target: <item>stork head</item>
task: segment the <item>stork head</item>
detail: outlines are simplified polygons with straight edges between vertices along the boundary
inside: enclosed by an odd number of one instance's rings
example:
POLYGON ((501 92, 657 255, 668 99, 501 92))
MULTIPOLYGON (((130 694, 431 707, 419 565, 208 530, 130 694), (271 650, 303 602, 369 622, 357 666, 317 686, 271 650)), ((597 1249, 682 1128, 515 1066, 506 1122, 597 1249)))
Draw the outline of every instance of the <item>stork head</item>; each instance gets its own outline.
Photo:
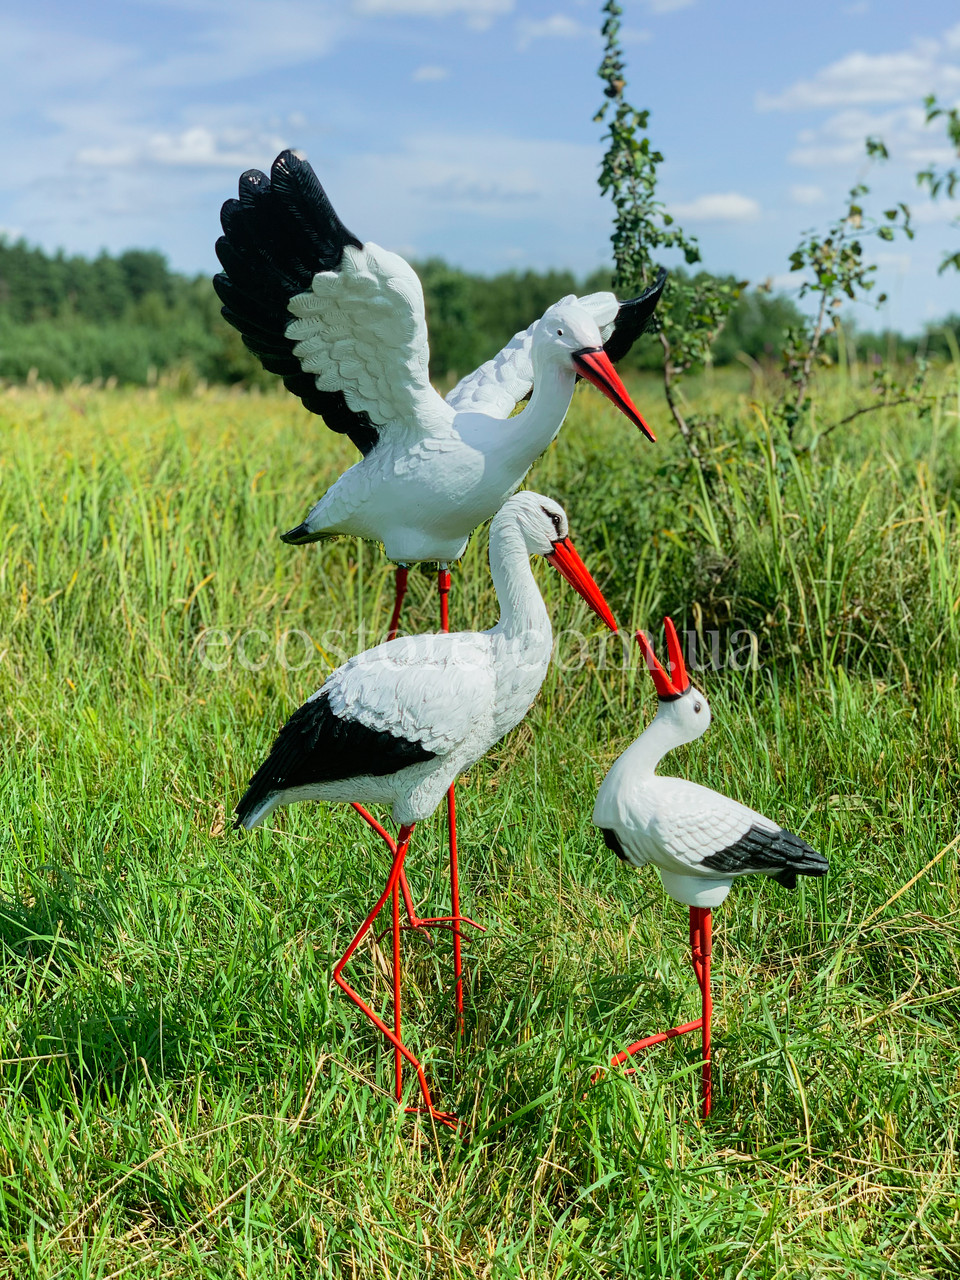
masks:
POLYGON ((612 613, 600 590, 570 540, 568 520, 564 509, 554 500, 534 492, 525 491, 512 495, 501 507, 491 526, 491 535, 509 523, 515 524, 521 535, 529 555, 541 555, 550 562, 581 596, 606 626, 616 633, 617 625, 612 613))
POLYGON ((538 360, 550 360, 571 365, 577 374, 592 383, 613 403, 653 442, 655 437, 636 407, 604 348, 602 335, 595 318, 570 295, 548 309, 535 327, 533 335, 533 352, 538 360))
POLYGON ((657 718, 671 722, 681 742, 692 742, 705 732, 711 721, 711 712, 705 696, 691 684, 686 669, 678 636, 671 617, 665 617, 664 624, 667 641, 668 663, 669 673, 658 661, 651 642, 645 632, 637 631, 636 638, 657 691, 659 703, 657 718))

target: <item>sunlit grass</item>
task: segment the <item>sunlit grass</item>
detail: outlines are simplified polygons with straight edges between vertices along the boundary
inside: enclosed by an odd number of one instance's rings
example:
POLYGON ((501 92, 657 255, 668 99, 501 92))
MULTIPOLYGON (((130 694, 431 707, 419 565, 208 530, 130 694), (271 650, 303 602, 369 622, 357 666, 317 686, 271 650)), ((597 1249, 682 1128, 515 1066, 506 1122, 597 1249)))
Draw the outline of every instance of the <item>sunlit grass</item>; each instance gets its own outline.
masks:
MULTIPOLYGON (((625 625, 657 629, 664 611, 727 654, 734 631, 755 633, 758 665, 701 672, 715 724, 670 766, 771 814, 828 854, 831 876, 792 895, 769 883, 741 883, 715 916, 716 1098, 710 1122, 697 1121, 695 1044, 659 1047, 634 1077, 592 1074, 623 1043, 696 1010, 682 915, 651 874, 628 872, 609 854, 588 821, 599 778, 651 713, 651 693, 634 662, 602 644, 584 607, 546 566, 536 566, 556 627, 587 634, 586 666, 570 633, 527 722, 464 779, 459 792, 465 909, 489 928, 469 941, 467 1041, 458 1048, 451 1014, 449 943, 409 940, 407 1029, 442 1097, 468 1124, 466 1145, 400 1115, 389 1098, 391 1064, 357 1012, 331 991, 330 970, 386 875, 386 855, 348 809, 300 806, 251 836, 231 833, 228 815, 282 720, 345 654, 383 634, 392 600, 392 572, 376 548, 348 541, 295 550, 277 540, 356 454, 286 397, 24 390, 0 394, 0 693, 3 709, 0 925, 5 1012, 0 1037, 0 1253, 9 1276, 292 1277, 942 1277, 960 1266, 957 1104, 960 1087, 960 889, 957 835, 960 424, 955 377, 925 422, 901 409, 864 418, 798 460, 779 443, 746 379, 713 378, 697 388, 697 406, 713 416, 710 481, 698 482, 648 382, 635 389, 661 440, 651 448, 590 389, 579 393, 567 427, 529 481, 567 504, 574 538, 625 625)), ((454 577, 454 625, 490 626, 497 611, 478 536, 454 577)), ((409 864, 415 893, 434 914, 445 906, 440 818, 418 827, 409 864)), ((353 966, 357 985, 386 1007, 387 970, 372 947, 353 966)), ((414 573, 408 627, 433 627, 437 604, 430 577, 414 573)), ((851 388, 828 381, 816 393, 820 426, 846 413, 851 388)))

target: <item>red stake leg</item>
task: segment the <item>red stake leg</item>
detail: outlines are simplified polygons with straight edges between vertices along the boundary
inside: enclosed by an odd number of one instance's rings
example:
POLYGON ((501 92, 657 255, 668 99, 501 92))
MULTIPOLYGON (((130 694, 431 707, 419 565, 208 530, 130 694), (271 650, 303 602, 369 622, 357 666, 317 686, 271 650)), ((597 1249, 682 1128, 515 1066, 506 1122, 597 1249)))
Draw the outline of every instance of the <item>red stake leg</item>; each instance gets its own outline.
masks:
MULTIPOLYGON (((386 639, 389 643, 397 637, 402 606, 407 589, 409 569, 405 564, 397 564, 395 575, 395 601, 386 639)), ((400 884, 408 914, 410 914, 411 895, 405 872, 401 874, 400 884)), ((361 814, 390 843, 390 838, 365 810, 361 809, 358 805, 353 805, 361 814)))
MULTIPOLYGON (((618 1066, 641 1050, 700 1028, 702 1034, 701 1112, 703 1118, 709 1117, 712 1103, 712 1066, 711 1043, 712 1003, 711 987, 712 915, 710 909, 690 906, 689 911, 689 928, 692 964, 701 995, 701 1018, 643 1038, 612 1058, 610 1066, 618 1066)), ((592 1079, 598 1079, 599 1071, 592 1079)))
MULTIPOLYGON (((463 1036, 464 1026, 463 1017, 462 948, 458 869, 458 852, 456 822, 455 787, 452 783, 448 791, 447 802, 451 895, 455 988, 455 994, 459 1035, 463 1036)), ((440 610, 441 632, 449 633, 449 605, 448 600, 451 583, 451 575, 446 565, 440 565, 438 572, 438 587, 440 598, 440 610)))
POLYGON ((396 568, 395 599, 394 608, 386 639, 390 641, 396 638, 399 628, 399 622, 401 610, 407 587, 408 577, 408 569, 406 565, 398 564, 396 568))
MULTIPOLYGON (((447 797, 448 823, 450 858, 451 902, 453 914, 453 942, 458 1034, 461 1038, 464 1033, 464 1008, 462 982, 461 924, 458 877, 456 814, 454 785, 450 786, 447 797)), ((471 925, 475 922, 465 921, 471 925)))
MULTIPOLYGON (((400 928, 402 932, 408 929, 424 930, 426 937, 426 929, 433 927, 454 929, 454 917, 445 917, 425 918, 419 917, 413 904, 405 871, 401 871, 399 886, 402 893, 409 924, 400 928)), ((392 854, 396 852, 396 845, 393 839, 380 823, 359 803, 351 801, 351 806, 387 844, 392 854)), ((458 917, 457 922, 461 925, 466 924, 479 930, 485 932, 485 927, 467 917, 458 917)), ((377 941, 384 935, 379 935, 377 941)))
MULTIPOLYGON (((399 1004, 395 985, 395 1021, 397 1030, 391 1030, 386 1024, 361 998, 342 977, 343 970, 359 944, 369 931, 387 899, 394 893, 398 885, 413 828, 412 824, 402 826, 396 843, 393 862, 387 883, 381 895, 334 969, 334 981, 385 1037, 394 1048, 397 1054, 410 1063, 416 1073, 426 1109, 433 1119, 457 1131, 460 1125, 455 1116, 438 1110, 433 1103, 423 1067, 418 1059, 403 1043, 399 1033, 399 1004)), ((396 896, 394 908, 396 948, 395 959, 399 950, 399 897, 396 896)), ((398 982, 399 964, 395 969, 395 984, 398 982)), ((415 1111, 419 1108, 408 1108, 415 1111)))
MULTIPOLYGON (((394 1016, 394 1032, 398 1043, 402 1040, 401 1027, 401 967, 400 944, 400 898, 399 883, 394 883, 392 897, 393 982, 394 1016)), ((394 1049, 395 1065, 395 1095, 398 1102, 402 1099, 402 1054, 396 1045, 394 1049)))
POLYGON ((710 1115, 712 1103, 712 1065, 711 1042, 712 1006, 711 981, 712 934, 712 915, 710 909, 704 908, 701 911, 701 924, 700 945, 701 957, 700 984, 702 1000, 702 1079, 701 1083, 702 1115, 705 1120, 710 1115))

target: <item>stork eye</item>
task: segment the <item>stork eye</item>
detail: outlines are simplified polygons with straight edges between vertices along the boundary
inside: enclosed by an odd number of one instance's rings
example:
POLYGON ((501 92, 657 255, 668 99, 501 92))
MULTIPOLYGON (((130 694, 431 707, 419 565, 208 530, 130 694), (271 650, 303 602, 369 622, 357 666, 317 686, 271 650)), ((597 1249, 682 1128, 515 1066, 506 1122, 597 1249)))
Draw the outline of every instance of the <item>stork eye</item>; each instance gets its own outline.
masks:
POLYGON ((563 336, 563 330, 562 328, 558 328, 556 332, 558 337, 559 336, 563 336))
POLYGON ((561 534, 562 523, 560 514, 551 511, 543 507, 541 509, 546 516, 551 520, 558 536, 561 534))
POLYGON ((695 702, 693 706, 694 712, 698 714, 702 711, 702 704, 699 702, 695 702))

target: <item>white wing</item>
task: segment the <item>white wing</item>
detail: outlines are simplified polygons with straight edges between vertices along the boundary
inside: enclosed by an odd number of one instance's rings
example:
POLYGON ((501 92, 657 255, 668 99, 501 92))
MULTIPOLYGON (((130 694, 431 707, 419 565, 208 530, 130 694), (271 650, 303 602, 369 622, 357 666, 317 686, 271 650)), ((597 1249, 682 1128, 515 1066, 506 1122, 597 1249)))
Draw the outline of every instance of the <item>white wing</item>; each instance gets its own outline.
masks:
POLYGON ((614 829, 629 860, 636 865, 651 863, 679 873, 717 874, 702 866, 704 859, 736 846, 752 828, 773 834, 781 830, 777 824, 738 802, 700 785, 680 778, 655 777, 639 787, 617 786, 615 776, 611 787, 602 785, 592 819, 598 827, 614 829))
POLYGON ((331 675, 324 685, 333 713, 357 721, 368 727, 422 744, 428 750, 444 756, 473 737, 478 739, 479 755, 484 749, 483 728, 491 723, 496 691, 496 678, 489 645, 483 637, 470 632, 402 637, 355 656, 331 675))
MULTIPOLYGON (((476 411, 500 418, 507 418, 519 402, 530 393, 533 383, 531 353, 533 332, 539 321, 535 321, 525 330, 517 333, 497 355, 461 380, 446 396, 446 402, 457 411, 476 411)), ((557 304, 575 302, 590 314, 600 329, 602 340, 606 342, 615 326, 619 304, 613 293, 599 292, 579 298, 569 294, 557 304)))
POLYGON ((691 870, 700 869, 704 859, 734 846, 754 827, 773 833, 780 831, 779 825, 733 799, 684 779, 661 778, 657 790, 657 804, 650 827, 650 833, 672 862, 691 870))
POLYGON ((310 289, 289 298, 288 309, 295 318, 286 327, 285 336, 295 343, 293 352, 305 373, 313 374, 320 392, 343 392, 350 411, 367 414, 376 426, 402 426, 417 436, 427 436, 447 425, 453 415, 430 384, 428 373, 429 353, 422 288, 417 275, 402 258, 369 242, 358 248, 352 244, 345 246, 338 269, 316 272, 310 289))

